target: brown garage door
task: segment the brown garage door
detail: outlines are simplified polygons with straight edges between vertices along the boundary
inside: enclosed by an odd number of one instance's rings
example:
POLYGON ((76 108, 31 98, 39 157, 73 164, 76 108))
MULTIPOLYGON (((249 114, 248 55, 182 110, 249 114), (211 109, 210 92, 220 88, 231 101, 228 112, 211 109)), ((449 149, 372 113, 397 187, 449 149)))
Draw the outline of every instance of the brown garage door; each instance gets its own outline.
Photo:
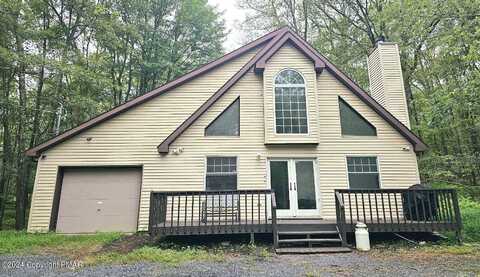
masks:
POLYGON ((82 233, 115 231, 128 232, 134 232, 137 228, 139 199, 142 175, 141 168, 70 168, 64 170, 56 229, 60 233, 82 233))

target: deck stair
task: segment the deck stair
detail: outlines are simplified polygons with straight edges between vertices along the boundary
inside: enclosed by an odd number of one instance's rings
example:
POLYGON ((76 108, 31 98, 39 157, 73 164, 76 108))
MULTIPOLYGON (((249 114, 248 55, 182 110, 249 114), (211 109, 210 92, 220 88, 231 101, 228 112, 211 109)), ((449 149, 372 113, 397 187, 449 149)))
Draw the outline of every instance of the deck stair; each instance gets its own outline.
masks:
POLYGON ((276 245, 276 253, 281 254, 295 254, 332 253, 349 252, 351 251, 342 240, 341 236, 335 224, 327 223, 321 223, 309 221, 300 222, 298 221, 280 221, 277 226, 276 235, 277 244, 276 245))

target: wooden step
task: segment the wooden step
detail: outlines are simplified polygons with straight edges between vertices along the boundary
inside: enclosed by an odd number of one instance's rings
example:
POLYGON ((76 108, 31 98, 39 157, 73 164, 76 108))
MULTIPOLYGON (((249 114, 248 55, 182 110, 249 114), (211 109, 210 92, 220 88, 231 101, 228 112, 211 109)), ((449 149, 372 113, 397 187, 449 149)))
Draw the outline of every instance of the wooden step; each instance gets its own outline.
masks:
POLYGON ((281 235, 331 235, 337 235, 339 234, 338 231, 334 230, 336 231, 331 230, 333 231, 279 231, 278 234, 281 235))
POLYGON ((337 231, 337 226, 334 224, 277 224, 277 230, 280 232, 286 232, 290 231, 301 232, 325 231, 337 231))
POLYGON ((313 247, 309 248, 299 247, 289 247, 287 248, 278 248, 275 250, 277 254, 310 254, 331 253, 345 253, 353 251, 350 248, 346 247, 313 247))
POLYGON ((337 238, 312 238, 308 239, 308 238, 306 239, 281 239, 277 241, 280 243, 288 243, 307 242, 312 243, 327 242, 341 242, 341 239, 337 238))

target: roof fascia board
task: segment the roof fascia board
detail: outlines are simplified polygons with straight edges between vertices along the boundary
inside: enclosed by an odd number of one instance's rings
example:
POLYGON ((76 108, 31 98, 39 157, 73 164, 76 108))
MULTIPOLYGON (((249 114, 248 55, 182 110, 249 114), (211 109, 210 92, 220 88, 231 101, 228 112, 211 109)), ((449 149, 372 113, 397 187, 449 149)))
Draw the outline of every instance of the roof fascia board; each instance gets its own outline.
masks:
POLYGON ((222 65, 231 60, 249 51, 254 48, 267 42, 273 38, 285 28, 282 28, 275 31, 253 41, 227 54, 220 58, 191 71, 188 73, 145 94, 132 99, 110 110, 92 118, 36 146, 25 151, 25 155, 33 157, 37 157, 44 151, 62 142, 107 120, 132 108, 151 99, 183 84, 222 65))
POLYGON ((288 28, 284 27, 280 31, 269 43, 265 46, 236 73, 216 92, 205 102, 188 118, 173 132, 161 143, 157 147, 159 153, 164 154, 168 153, 170 144, 172 143, 205 112, 224 94, 237 82, 254 66, 256 62, 281 40, 284 35, 288 32, 288 28))
POLYGON ((291 42, 293 45, 295 47, 314 62, 314 68, 317 73, 321 73, 325 67, 325 63, 314 53, 293 35, 291 31, 283 37, 281 41, 269 50, 263 57, 259 59, 255 65, 255 73, 263 73, 264 70, 269 59, 287 42, 291 42))
POLYGON ((322 62, 325 68, 364 102, 385 120, 414 146, 414 150, 418 152, 425 151, 427 148, 426 144, 390 113, 371 97, 352 80, 306 42, 287 28, 286 34, 279 34, 268 44, 238 72, 218 91, 194 113, 200 112, 197 115, 193 114, 166 139, 158 146, 158 151, 163 154, 168 153, 169 145, 179 136, 212 105, 234 84, 247 72, 251 63, 255 66, 261 60, 268 60, 267 55, 273 55, 289 39, 293 41, 295 45, 307 50, 314 55, 322 62), (242 72, 245 68, 246 70, 242 72))
POLYGON ((326 66, 325 68, 343 84, 348 88, 365 103, 377 113, 412 144, 416 152, 422 152, 427 150, 428 146, 407 127, 394 116, 380 104, 344 73, 326 58, 322 55, 309 44, 298 36, 296 33, 292 32, 292 35, 298 39, 305 47, 309 49, 324 62, 326 66))

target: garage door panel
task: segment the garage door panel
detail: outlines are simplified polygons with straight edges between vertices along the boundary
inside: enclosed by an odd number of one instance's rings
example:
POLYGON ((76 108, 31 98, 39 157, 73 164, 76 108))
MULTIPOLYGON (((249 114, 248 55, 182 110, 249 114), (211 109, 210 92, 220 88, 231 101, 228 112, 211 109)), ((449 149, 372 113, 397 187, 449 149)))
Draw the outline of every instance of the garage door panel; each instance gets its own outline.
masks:
POLYGON ((86 200, 80 199, 82 200, 72 199, 61 199, 61 206, 62 212, 59 211, 59 217, 63 216, 68 217, 77 217, 82 216, 89 217, 96 215, 96 200, 86 200))
POLYGON ((113 191, 120 196, 124 195, 129 196, 137 195, 136 198, 138 198, 139 186, 132 186, 131 183, 138 183, 141 178, 141 170, 137 168, 93 168, 89 169, 83 168, 77 168, 73 169, 69 169, 64 171, 63 183, 69 184, 66 188, 62 186, 62 191, 67 192, 63 195, 68 198, 74 197, 76 199, 106 199, 110 197, 113 191))
POLYGON ((130 232, 136 231, 138 216, 138 211, 141 181, 141 168, 120 168, 74 168, 64 169, 62 186, 57 224, 57 232, 64 233, 80 233, 117 231, 130 232))
POLYGON ((99 222, 97 222, 97 231, 100 232, 135 232, 136 230, 135 228, 137 224, 137 220, 132 220, 131 217, 119 216, 108 216, 104 218, 99 222), (107 225, 104 223, 106 222, 110 223, 107 225), (131 225, 135 227, 132 229, 131 225))
MULTIPOLYGON (((65 216, 63 217, 59 217, 57 223, 57 227, 56 231, 59 233, 82 233, 84 232, 78 230, 96 230, 97 228, 95 220, 90 220, 85 217, 73 216, 65 216)), ((90 232, 94 232, 96 231, 92 231, 90 232)))
POLYGON ((97 204, 99 203, 95 202, 96 207, 101 210, 101 213, 105 215, 137 214, 138 212, 138 198, 134 199, 130 199, 112 200, 108 200, 102 201, 102 204, 97 204))

